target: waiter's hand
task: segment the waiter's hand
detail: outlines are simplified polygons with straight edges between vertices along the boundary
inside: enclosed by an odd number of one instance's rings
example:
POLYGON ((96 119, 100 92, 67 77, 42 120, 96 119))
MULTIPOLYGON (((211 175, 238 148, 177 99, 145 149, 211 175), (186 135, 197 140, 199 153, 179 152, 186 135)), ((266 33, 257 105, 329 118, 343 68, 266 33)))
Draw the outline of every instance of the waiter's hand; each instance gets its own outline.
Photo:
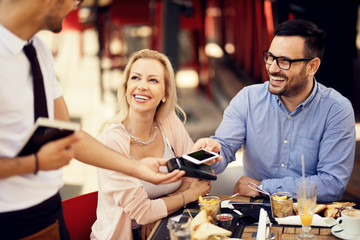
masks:
POLYGON ((50 142, 42 146, 37 153, 37 157, 39 162, 39 170, 53 170, 58 169, 66 165, 68 165, 71 159, 74 158, 74 151, 73 144, 81 139, 81 133, 76 132, 76 133, 70 135, 66 137, 56 140, 50 142))
POLYGON ((185 171, 183 171, 175 170, 169 173, 160 172, 159 169, 160 166, 166 166, 168 159, 150 158, 145 158, 136 163, 136 167, 135 172, 133 176, 137 177, 155 184, 161 184, 174 182, 180 180, 180 179, 185 173, 185 171))
POLYGON ((234 187, 233 194, 238 193, 242 196, 246 196, 250 197, 261 196, 259 192, 249 188, 248 183, 251 182, 255 184, 256 185, 258 185, 261 181, 251 178, 247 176, 242 176, 237 182, 234 187))

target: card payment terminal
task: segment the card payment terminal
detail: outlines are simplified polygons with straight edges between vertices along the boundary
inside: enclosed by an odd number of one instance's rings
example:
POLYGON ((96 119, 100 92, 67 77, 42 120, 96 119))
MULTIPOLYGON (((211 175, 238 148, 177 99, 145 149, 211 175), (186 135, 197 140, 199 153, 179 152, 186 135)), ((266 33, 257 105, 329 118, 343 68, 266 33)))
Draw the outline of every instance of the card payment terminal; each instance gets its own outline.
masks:
POLYGON ((182 170, 186 171, 184 176, 197 178, 201 179, 216 180, 217 178, 213 169, 211 166, 204 164, 200 164, 198 165, 191 162, 181 157, 177 157, 170 159, 167 163, 167 167, 169 171, 170 172, 176 169, 182 170))

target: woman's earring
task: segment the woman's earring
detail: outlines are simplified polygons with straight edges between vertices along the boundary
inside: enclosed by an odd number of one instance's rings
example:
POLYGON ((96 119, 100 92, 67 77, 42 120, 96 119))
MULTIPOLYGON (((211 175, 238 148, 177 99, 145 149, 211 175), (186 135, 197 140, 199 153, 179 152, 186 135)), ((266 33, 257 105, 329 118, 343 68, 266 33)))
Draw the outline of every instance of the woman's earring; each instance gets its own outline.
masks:
POLYGON ((166 98, 164 97, 162 100, 163 104, 164 103, 166 102, 166 98))

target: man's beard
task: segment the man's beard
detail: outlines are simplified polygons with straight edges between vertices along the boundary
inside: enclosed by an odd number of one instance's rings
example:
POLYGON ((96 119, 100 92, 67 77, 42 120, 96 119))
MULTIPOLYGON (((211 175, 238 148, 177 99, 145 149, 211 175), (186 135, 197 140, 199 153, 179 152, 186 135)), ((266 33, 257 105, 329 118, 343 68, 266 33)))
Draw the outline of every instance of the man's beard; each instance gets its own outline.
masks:
POLYGON ((55 33, 58 33, 62 30, 62 26, 63 18, 59 17, 58 14, 58 10, 52 9, 44 19, 46 25, 46 29, 55 33))
POLYGON ((276 81, 271 79, 274 78, 284 78, 283 83, 287 81, 288 80, 286 76, 280 75, 272 75, 268 73, 269 78, 269 82, 268 91, 273 94, 276 95, 280 96, 283 95, 283 94, 286 90, 286 84, 285 87, 279 88, 276 87, 272 85, 272 81, 276 81))
POLYGON ((62 24, 61 24, 57 27, 50 30, 54 33, 58 33, 61 32, 62 28, 62 24))
MULTIPOLYGON (((271 89, 271 83, 270 81, 269 86, 268 88, 269 92, 275 95, 287 97, 291 97, 299 95, 300 93, 306 89, 306 87, 307 83, 306 83, 305 79, 302 81, 298 82, 294 85, 291 85, 287 84, 282 88, 278 90, 276 89, 271 89)), ((288 83, 288 80, 287 77, 285 81, 288 83)))

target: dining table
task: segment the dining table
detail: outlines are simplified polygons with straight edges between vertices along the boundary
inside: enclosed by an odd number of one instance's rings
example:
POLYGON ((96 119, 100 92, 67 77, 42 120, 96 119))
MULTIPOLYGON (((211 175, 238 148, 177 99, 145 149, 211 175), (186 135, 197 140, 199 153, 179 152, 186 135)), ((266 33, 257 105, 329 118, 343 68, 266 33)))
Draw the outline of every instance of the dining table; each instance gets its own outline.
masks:
MULTIPOLYGON (((267 213, 271 222, 270 231, 276 235, 271 239, 284 240, 296 239, 296 235, 300 234, 302 231, 301 225, 279 225, 272 216, 270 202, 269 198, 257 197, 251 197, 237 196, 230 198, 230 195, 215 195, 223 201, 226 200, 230 200, 233 204, 235 210, 228 208, 221 208, 221 213, 229 213, 233 215, 233 220, 230 228, 229 229, 232 233, 231 238, 247 240, 254 239, 258 229, 258 225, 260 209, 263 208, 267 213), (236 210, 240 211, 241 215, 236 212, 236 210)), ((189 203, 185 208, 182 208, 165 218, 158 220, 147 239, 150 240, 163 240, 170 239, 167 223, 168 219, 174 216, 184 214, 193 217, 200 211, 199 208, 198 202, 189 203)), ((311 226, 311 233, 315 235, 318 240, 336 240, 340 239, 332 234, 331 227, 317 227, 311 226)), ((353 201, 356 203, 355 208, 359 208, 360 201, 353 201)))

